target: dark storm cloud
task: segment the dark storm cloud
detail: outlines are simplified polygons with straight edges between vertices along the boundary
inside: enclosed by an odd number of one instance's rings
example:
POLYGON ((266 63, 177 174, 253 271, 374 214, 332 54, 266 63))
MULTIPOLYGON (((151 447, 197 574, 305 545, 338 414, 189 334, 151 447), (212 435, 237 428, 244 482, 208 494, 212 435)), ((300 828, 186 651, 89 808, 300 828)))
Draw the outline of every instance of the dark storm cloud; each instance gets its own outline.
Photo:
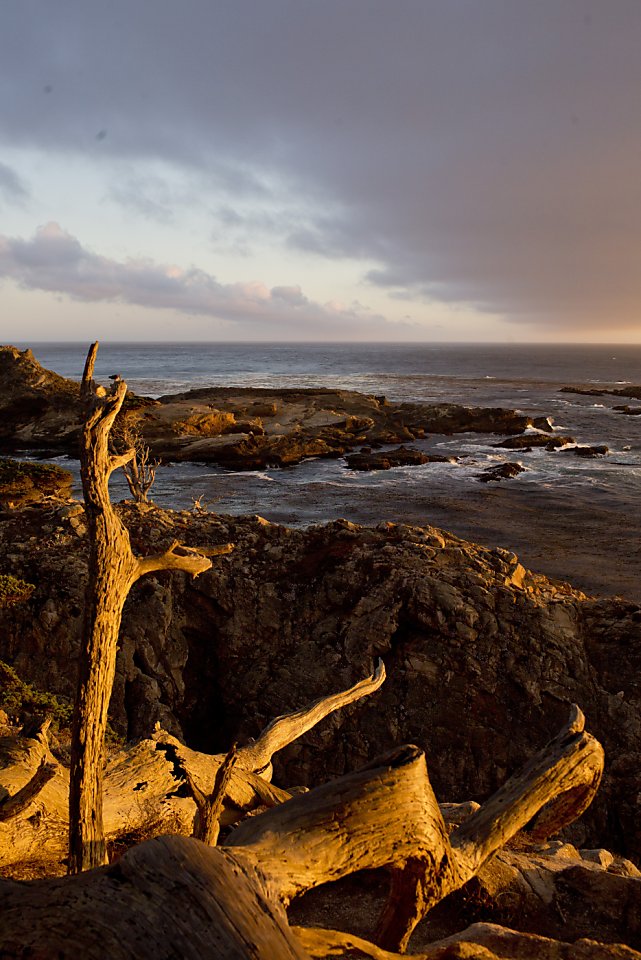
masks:
POLYGON ((328 0, 307 4, 296 0, 230 0, 214 5, 202 0, 140 2, 13 2, 5 19, 0 91, 1 133, 14 144, 80 152, 95 158, 157 158, 210 175, 231 197, 284 185, 307 206, 304 226, 290 230, 289 245, 332 257, 355 256, 380 264, 368 279, 399 296, 422 296, 474 303, 517 320, 583 325, 639 323, 641 285, 638 257, 641 212, 641 4, 636 0, 406 0, 328 0))
POLYGON ((22 204, 27 200, 29 193, 26 186, 15 170, 0 161, 0 199, 10 203, 22 204))
POLYGON ((88 249, 56 223, 50 223, 38 229, 34 237, 28 240, 0 235, 0 277, 12 280, 25 289, 62 293, 75 300, 86 302, 120 302, 159 309, 171 309, 186 314, 210 317, 259 329, 272 323, 283 329, 295 329, 301 337, 317 329, 328 329, 336 334, 348 329, 366 334, 379 333, 387 326, 384 319, 357 304, 347 305, 334 303, 320 304, 309 300, 298 286, 278 286, 270 288, 258 281, 223 284, 210 274, 196 268, 184 269, 147 260, 133 259, 122 262, 101 256, 88 249))

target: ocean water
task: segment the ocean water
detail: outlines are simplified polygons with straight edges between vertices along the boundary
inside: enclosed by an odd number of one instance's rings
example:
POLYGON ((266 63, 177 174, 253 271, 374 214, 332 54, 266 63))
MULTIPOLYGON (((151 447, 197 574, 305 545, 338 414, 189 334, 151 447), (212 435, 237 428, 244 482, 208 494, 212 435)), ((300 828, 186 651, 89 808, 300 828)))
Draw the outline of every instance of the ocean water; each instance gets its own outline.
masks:
MULTIPOLYGON (((452 402, 478 406, 500 406, 554 418, 557 431, 573 435, 579 443, 608 445, 611 454, 601 459, 582 459, 568 453, 504 451, 492 446, 500 438, 474 434, 429 437, 412 445, 461 458, 456 464, 432 464, 371 473, 349 471, 342 460, 309 460, 293 468, 231 473, 199 463, 161 467, 151 496, 160 506, 189 510, 197 500, 220 513, 258 513, 279 523, 305 524, 343 517, 359 522, 389 520, 440 525, 468 538, 515 548, 543 569, 563 572, 570 549, 585 540, 581 569, 606 563, 627 569, 608 571, 615 585, 638 582, 641 562, 636 531, 641 470, 641 417, 623 415, 612 408, 618 404, 640 405, 632 399, 559 393, 561 386, 613 387, 641 383, 641 346, 437 344, 101 344, 95 372, 98 382, 120 372, 134 392, 155 396, 206 386, 287 387, 336 387, 383 395, 392 401, 452 402), (496 484, 478 483, 480 470, 507 460, 519 462, 527 469, 517 479, 496 484), (597 544, 601 558, 616 547, 614 560, 597 560, 597 544)), ((28 344, 41 364, 67 377, 81 379, 87 344, 28 344)), ((115 476, 113 498, 128 495, 123 483, 115 476)))

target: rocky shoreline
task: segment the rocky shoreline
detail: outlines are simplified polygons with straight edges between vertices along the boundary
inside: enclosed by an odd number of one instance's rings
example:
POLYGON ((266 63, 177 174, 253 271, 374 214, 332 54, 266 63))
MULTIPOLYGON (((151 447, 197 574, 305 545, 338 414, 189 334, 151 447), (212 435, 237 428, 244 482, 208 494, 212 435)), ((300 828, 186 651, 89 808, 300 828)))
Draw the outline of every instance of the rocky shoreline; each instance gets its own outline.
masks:
MULTIPOLYGON (((122 435, 135 434, 148 446, 152 457, 168 462, 195 461, 236 469, 254 470, 262 467, 293 465, 311 457, 341 457, 359 447, 377 448, 423 438, 432 434, 481 433, 511 435, 533 428, 549 433, 552 429, 549 417, 532 418, 512 410, 444 404, 389 403, 384 397, 360 394, 349 390, 211 388, 152 399, 128 394, 120 427, 122 435)), ((0 350, 0 448, 8 452, 42 450, 76 456, 81 412, 77 384, 42 368, 30 352, 3 346, 0 350)))

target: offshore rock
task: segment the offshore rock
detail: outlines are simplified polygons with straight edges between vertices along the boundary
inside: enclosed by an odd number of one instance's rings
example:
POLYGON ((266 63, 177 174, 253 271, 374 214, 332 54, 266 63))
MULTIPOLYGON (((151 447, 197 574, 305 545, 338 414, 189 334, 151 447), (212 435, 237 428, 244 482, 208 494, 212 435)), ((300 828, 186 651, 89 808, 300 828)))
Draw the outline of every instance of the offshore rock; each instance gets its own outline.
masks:
POLYGON ((608 446, 604 444, 602 445, 578 445, 571 447, 567 447, 560 451, 560 453, 570 453, 583 458, 594 458, 606 456, 609 452, 608 446))
POLYGON ((515 462, 508 462, 485 469, 481 474, 477 475, 477 479, 485 483, 494 481, 499 482, 504 479, 513 479, 521 473, 525 471, 525 467, 515 462))
POLYGON ((559 392, 590 396, 604 396, 629 397, 641 400, 641 385, 627 385, 620 388, 606 388, 567 386, 562 387, 559 392))
POLYGON ((533 448, 543 447, 547 450, 553 450, 562 447, 567 444, 572 444, 576 443, 575 438, 568 436, 556 435, 552 437, 548 434, 527 433, 514 437, 507 438, 492 445, 497 448, 516 449, 527 451, 533 448))
MULTIPOLYGON (((234 541, 237 549, 194 582, 179 574, 152 574, 134 586, 125 608, 111 712, 112 724, 129 739, 147 735, 157 721, 199 749, 215 752, 255 735, 272 718, 357 681, 382 656, 389 678, 375 698, 331 717, 282 753, 276 772, 277 782, 313 784, 356 767, 401 742, 415 742, 427 751, 431 780, 440 798, 481 800, 491 793, 565 721, 570 703, 580 704, 607 753, 606 774, 595 803, 568 835, 577 847, 606 848, 627 856, 641 854, 637 798, 641 793, 641 607, 621 599, 592 599, 566 585, 527 571, 510 551, 480 547, 440 530, 386 523, 372 529, 343 521, 294 530, 254 517, 236 518, 121 506, 137 554, 157 552, 176 539, 196 547, 234 541)), ((0 657, 43 690, 74 696, 76 658, 80 643, 87 556, 86 540, 71 523, 83 518, 64 509, 38 505, 0 515, 0 571, 36 585, 28 600, 0 612, 0 657)))
POLYGON ((357 453, 346 456, 346 465, 349 469, 362 471, 385 470, 396 467, 417 465, 421 465, 432 462, 455 462, 455 458, 439 455, 424 453, 416 449, 402 446, 383 452, 373 452, 369 449, 364 449, 357 453))

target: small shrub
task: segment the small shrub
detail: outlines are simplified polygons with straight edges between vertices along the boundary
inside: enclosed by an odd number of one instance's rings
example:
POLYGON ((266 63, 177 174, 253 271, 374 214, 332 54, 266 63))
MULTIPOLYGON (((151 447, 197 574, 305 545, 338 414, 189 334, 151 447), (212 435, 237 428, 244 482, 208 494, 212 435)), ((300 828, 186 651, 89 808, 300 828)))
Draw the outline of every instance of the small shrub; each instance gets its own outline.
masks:
POLYGON ((28 600, 35 589, 35 585, 22 580, 12 575, 0 574, 0 608, 7 607, 28 600))
POLYGON ((20 723, 24 723, 28 718, 34 715, 46 715, 52 717, 52 726, 57 730, 68 728, 71 723, 73 709, 70 699, 63 697, 59 697, 49 693, 40 691, 30 684, 22 681, 12 667, 0 660, 0 706, 10 718, 20 723))

